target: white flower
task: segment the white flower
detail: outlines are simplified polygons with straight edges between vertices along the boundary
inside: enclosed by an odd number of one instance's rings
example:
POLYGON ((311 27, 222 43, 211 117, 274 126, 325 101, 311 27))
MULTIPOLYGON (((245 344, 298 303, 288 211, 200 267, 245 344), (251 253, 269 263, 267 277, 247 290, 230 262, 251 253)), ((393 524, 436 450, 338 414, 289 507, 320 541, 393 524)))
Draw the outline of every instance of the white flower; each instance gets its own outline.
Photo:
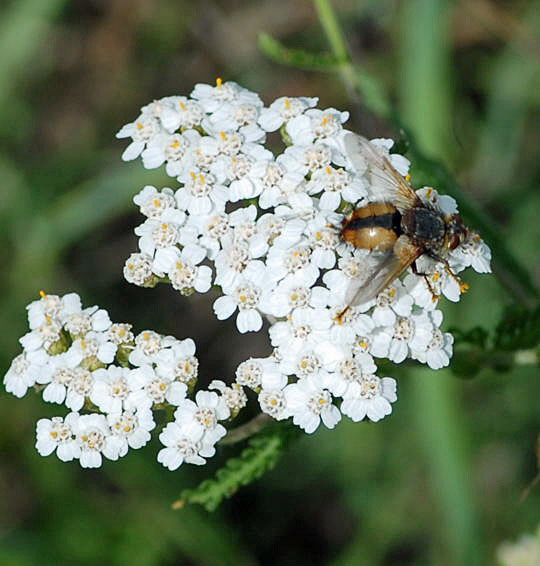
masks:
POLYGON ((233 102, 222 106, 213 113, 209 120, 210 127, 210 131, 239 131, 248 141, 255 142, 263 142, 265 138, 265 132, 257 124, 260 112, 263 106, 263 102, 259 100, 256 104, 243 102, 233 102))
POLYGON ((224 296, 218 298, 214 303, 214 310, 216 315, 219 320, 223 320, 230 317, 238 308, 238 315, 236 321, 238 330, 242 333, 253 331, 259 331, 262 327, 263 321, 258 309, 259 303, 263 297, 273 289, 274 283, 267 275, 266 270, 262 264, 257 264, 252 267, 243 279, 233 286, 223 286, 224 296))
POLYGON ((258 203, 261 209, 267 209, 287 202, 290 195, 302 189, 302 185, 304 181, 304 175, 299 172, 289 171, 279 158, 275 161, 259 161, 254 164, 249 173, 249 177, 254 186, 254 193, 260 197, 258 203))
POLYGON ((245 154, 241 154, 230 157, 225 163, 225 176, 230 179, 229 192, 229 200, 232 202, 237 202, 243 199, 250 199, 256 197, 261 192, 250 177, 249 174, 254 163, 254 159, 245 154))
POLYGON ((360 382, 364 376, 375 373, 377 368, 371 355, 367 353, 357 353, 356 355, 352 355, 342 360, 337 366, 331 382, 331 391, 333 395, 344 397, 352 384, 360 382))
POLYGON ((181 134, 170 134, 164 133, 157 136, 148 143, 146 148, 142 153, 143 166, 147 169, 157 168, 166 162, 166 172, 168 176, 175 177, 181 175, 190 162, 191 158, 190 151, 191 147, 199 143, 200 134, 194 130, 189 130, 181 134))
POLYGON ((334 269, 326 272, 323 276, 323 281, 330 292, 330 304, 333 306, 339 306, 344 307, 348 305, 355 292, 368 278, 372 272, 371 265, 367 250, 355 250, 354 255, 346 257, 342 257, 338 259, 338 265, 339 269, 334 269))
POLYGON ((335 211, 340 205, 342 199, 352 204, 356 204, 361 199, 367 196, 367 192, 365 188, 363 180, 357 175, 353 176, 342 168, 336 169, 330 166, 315 170, 306 186, 306 188, 309 194, 317 194, 322 193, 320 197, 319 206, 323 210, 335 211))
POLYGON ((313 249, 312 258, 313 263, 318 267, 322 269, 329 269, 333 268, 336 262, 336 249, 340 243, 338 235, 335 229, 329 226, 328 220, 325 214, 318 214, 314 219, 307 223, 306 230, 309 243, 313 249))
POLYGON ((274 246, 278 248, 286 249, 291 247, 302 239, 305 226, 305 222, 299 218, 291 218, 287 211, 283 211, 283 214, 276 214, 268 213, 263 215, 257 219, 257 230, 258 234, 262 235, 270 246, 274 246))
POLYGON ((146 254, 138 253, 132 253, 126 261, 124 266, 123 273, 126 280, 130 283, 140 286, 150 285, 154 276, 152 269, 153 259, 152 257, 146 254))
POLYGON ((452 355, 454 338, 450 333, 443 333, 439 328, 442 322, 443 317, 442 312, 438 310, 434 310, 429 313, 430 320, 433 324, 431 338, 427 345, 416 350, 413 345, 411 348, 412 352, 411 354, 413 358, 425 363, 432 369, 438 369, 448 366, 452 355))
POLYGON ((232 234, 232 229, 229 224, 229 215, 224 212, 216 211, 207 215, 190 215, 186 224, 182 229, 181 242, 184 245, 199 245, 206 249, 208 258, 213 261, 217 254, 222 248, 222 243, 225 238, 232 234))
POLYGON ((223 249, 216 256, 215 261, 216 273, 215 284, 220 285, 225 289, 229 289, 252 277, 252 272, 254 277, 265 267, 263 262, 258 260, 253 260, 248 243, 242 240, 237 240, 232 237, 225 240, 223 249))
POLYGON ((255 237, 257 233, 256 219, 257 215, 257 208, 252 205, 235 210, 229 215, 228 222, 229 226, 232 227, 234 236, 238 241, 242 240, 249 243, 251 239, 255 237))
POLYGON ((135 347, 129 357, 129 361, 132 365, 139 366, 145 365, 153 362, 157 353, 166 345, 164 338, 159 334, 150 330, 144 330, 135 337, 135 347))
POLYGON ((309 246, 301 244, 285 249, 275 246, 270 247, 267 257, 267 265, 269 274, 272 279, 276 281, 283 279, 288 275, 295 275, 299 281, 308 286, 312 286, 316 281, 319 276, 320 272, 319 268, 314 264, 312 256, 312 250, 309 246))
POLYGON ((286 378, 279 370, 274 360, 267 358, 250 358, 238 365, 236 372, 236 382, 241 385, 256 391, 262 386, 283 388, 287 382, 286 378))
POLYGON ((317 200, 311 197, 307 193, 300 191, 288 195, 286 204, 281 205, 275 208, 275 213, 290 218, 298 218, 308 222, 314 219, 317 213, 317 200))
MULTIPOLYGON (((477 234, 471 233, 439 263, 423 254, 404 278, 393 281, 375 298, 363 303, 358 294, 383 259, 380 253, 358 249, 340 237, 344 210, 387 199, 385 184, 366 158, 351 163, 344 146, 346 111, 314 108, 317 98, 279 98, 266 109, 258 94, 218 78, 215 85, 197 84, 190 97, 168 96, 144 106, 136 120, 122 128, 116 136, 131 140, 121 158, 131 160, 141 156, 144 168, 163 168, 181 184, 177 190, 146 185, 133 199, 146 220, 135 229, 141 251, 130 256, 124 266, 124 278, 135 285, 150 287, 166 281, 183 295, 208 291, 213 282, 223 293, 212 305, 220 321, 234 314, 239 332, 258 331, 263 327, 263 315, 268 315, 273 353, 265 358, 249 358, 238 366, 233 384, 215 379, 192 400, 185 396, 195 388, 199 364, 192 339, 180 340, 148 330, 134 336, 130 324, 113 324, 106 311, 95 306, 84 309, 77 294, 42 296, 27 307, 30 331, 20 339, 24 352, 13 361, 3 380, 7 391, 21 397, 35 384, 46 402, 63 403, 73 411, 65 418, 42 419, 37 425, 37 449, 42 456, 56 452, 61 460, 79 459, 83 467, 100 467, 103 456, 114 460, 148 443, 155 424, 151 410, 175 406, 174 420, 163 428, 158 461, 172 471, 185 462, 200 465, 216 453, 215 445, 227 432, 222 422, 235 417, 247 403, 246 387, 257 395, 260 410, 278 421, 292 417, 293 423, 311 434, 322 423, 333 429, 344 414, 355 420, 377 421, 390 414, 396 398, 396 380, 378 376, 374 357, 400 363, 409 357, 436 369, 449 365, 454 338, 441 330, 442 314, 436 307, 440 294, 456 302, 464 288, 455 274, 470 266, 481 273, 490 271, 491 252, 477 234), (265 147, 266 133, 279 129, 286 147, 278 156, 265 147), (80 414, 76 411, 93 406, 106 414, 80 414)), ((458 215, 456 201, 427 186, 417 191, 419 199, 443 215, 458 215)), ((410 163, 404 156, 391 152, 393 140, 375 139, 370 142, 406 178, 410 163)))
POLYGON ((175 250, 179 242, 180 234, 180 230, 185 220, 185 212, 172 208, 167 208, 159 218, 149 218, 141 225, 135 229, 135 234, 140 236, 139 243, 139 247, 142 253, 154 259, 153 271, 161 275, 160 268, 163 262, 163 256, 167 257, 170 252, 175 250))
POLYGON ((341 405, 341 412, 350 417, 353 421, 358 422, 366 417, 375 423, 391 413, 392 409, 391 404, 397 400, 395 380, 389 377, 380 378, 374 375, 368 374, 351 383, 348 388, 341 405))
POLYGON ((54 417, 51 419, 41 419, 37 422, 36 429, 36 449, 41 456, 47 456, 55 452, 60 460, 66 462, 80 457, 80 447, 75 438, 73 428, 80 415, 76 413, 71 412, 64 419, 61 417, 54 417))
POLYGON ((274 323, 269 331, 270 338, 273 346, 287 349, 287 356, 296 353, 302 349, 308 347, 312 348, 326 340, 329 336, 328 330, 332 324, 329 309, 315 309, 308 307, 294 309, 286 321, 274 323))
POLYGON ((134 342, 134 335, 132 331, 132 325, 127 323, 113 323, 107 333, 108 340, 118 346, 130 344, 134 342))
POLYGON ((185 399, 187 391, 187 385, 170 377, 166 377, 162 375, 157 375, 155 370, 149 365, 144 365, 133 370, 130 376, 131 392, 124 403, 127 408, 145 409, 149 409, 157 405, 161 405, 165 403, 176 406, 181 405, 185 399))
POLYGON ((322 374, 319 375, 306 377, 298 380, 298 382, 285 387, 284 392, 287 405, 287 409, 293 418, 293 423, 299 426, 309 434, 314 432, 318 427, 321 421, 330 429, 334 428, 341 418, 340 410, 332 404, 332 397, 328 389, 330 380, 322 374))
POLYGON ((537 566, 540 562, 540 528, 537 528, 534 534, 526 534, 520 537, 515 543, 508 542, 504 542, 497 548, 497 559, 499 566, 537 566))
POLYGON ((162 99, 163 107, 159 116, 163 127, 169 132, 174 132, 180 128, 189 130, 201 124, 204 116, 204 111, 200 104, 183 96, 172 96, 162 99))
POLYGON ((33 330, 45 325, 51 320, 61 320, 64 316, 81 311, 81 300, 78 294, 74 293, 67 294, 62 297, 46 294, 42 290, 40 299, 32 302, 27 306, 29 327, 33 330))
POLYGON ((82 336, 91 331, 103 332, 109 329, 112 323, 110 319, 107 311, 96 306, 87 308, 76 311, 78 312, 64 313, 61 318, 64 328, 72 337, 77 336, 82 336))
POLYGON ((200 214, 208 214, 213 210, 217 210, 222 211, 229 196, 229 192, 225 186, 218 184, 215 176, 210 173, 199 173, 191 170, 183 181, 185 185, 176 191, 176 198, 178 207, 182 210, 186 210, 191 214, 195 215, 200 214))
POLYGON ((187 384, 191 384, 197 379, 199 362, 195 355, 196 347, 192 338, 174 342, 170 347, 164 348, 156 354, 155 358, 156 366, 155 371, 157 375, 172 381, 178 381, 187 384))
POLYGON ((206 463, 205 458, 212 457, 215 453, 215 449, 212 443, 205 441, 203 438, 204 431, 193 423, 184 424, 180 424, 176 422, 172 422, 167 424, 159 436, 159 440, 166 447, 159 451, 157 458, 159 462, 172 471, 176 470, 184 462, 197 465, 202 465, 206 463))
POLYGON ((48 359, 47 354, 41 350, 35 353, 29 354, 24 352, 15 357, 4 377, 3 381, 6 391, 20 398, 25 395, 29 387, 33 386, 43 371, 48 359))
POLYGON ((132 141, 124 151, 122 155, 122 160, 129 161, 136 159, 143 151, 148 143, 161 133, 163 130, 159 120, 149 112, 142 114, 135 122, 127 124, 116 134, 116 138, 127 138, 131 137, 132 141))
POLYGON ((62 324, 57 318, 48 318, 45 323, 40 326, 35 328, 19 339, 20 344, 21 344, 26 352, 32 352, 41 349, 49 350, 51 346, 61 339, 62 324))
POLYGON ((290 415, 287 406, 287 401, 283 389, 271 388, 264 388, 259 392, 258 401, 262 412, 267 414, 277 421, 288 418, 290 415))
POLYGON ((197 392, 194 402, 188 399, 183 400, 178 406, 174 414, 176 422, 180 425, 184 425, 190 427, 194 426, 199 428, 204 434, 204 441, 213 445, 226 434, 226 429, 218 421, 226 419, 230 416, 230 411, 223 398, 212 392, 202 390, 197 392))
POLYGON ((476 233, 471 233, 466 240, 452 252, 451 257, 453 261, 457 263, 460 269, 470 266, 479 273, 491 273, 491 250, 476 233))
POLYGON ((89 331, 82 337, 75 340, 70 349, 70 354, 74 356, 78 356, 79 363, 94 364, 100 362, 107 365, 113 361, 117 350, 117 345, 110 341, 107 334, 102 332, 89 331))
POLYGON ((431 310, 437 307, 438 299, 442 294, 451 301, 456 302, 460 300, 461 292, 459 283, 452 277, 441 263, 438 263, 426 256, 421 256, 417 261, 417 267, 419 272, 426 275, 416 275, 412 273, 408 274, 405 278, 404 283, 407 289, 413 298, 416 304, 426 310, 431 310))
POLYGON ((191 98, 197 100, 207 113, 214 113, 219 110, 222 106, 232 103, 249 104, 257 106, 260 102, 259 95, 244 88, 232 81, 223 82, 221 78, 217 78, 215 87, 205 84, 197 84, 191 94, 191 98))
MULTIPOLYGON (((49 357, 47 365, 43 369, 36 378, 36 382, 42 384, 47 384, 43 391, 42 395, 44 401, 59 404, 64 403, 71 382, 78 377, 78 370, 74 369, 78 366, 79 361, 79 357, 72 354, 72 351, 49 357)), ((78 407, 72 410, 78 410, 78 407)))
POLYGON ((244 391, 243 387, 238 383, 232 383, 229 387, 222 380, 212 380, 208 387, 211 391, 213 389, 220 392, 228 409, 231 411, 231 415, 236 415, 241 409, 247 405, 248 398, 244 391))
POLYGON ((80 450, 79 460, 82 467, 87 468, 96 468, 101 466, 102 462, 102 455, 111 460, 118 460, 123 443, 120 438, 112 434, 104 415, 94 414, 81 415, 72 423, 72 429, 80 450))
POLYGON ((217 156, 216 163, 222 165, 227 161, 221 156, 227 156, 231 157, 239 154, 243 150, 245 141, 243 136, 236 132, 230 132, 220 131, 212 135, 203 137, 201 140, 200 147, 209 154, 214 154, 217 156))
POLYGON ((107 415, 107 420, 112 434, 120 440, 121 446, 119 450, 119 455, 124 456, 127 452, 129 448, 137 449, 142 447, 150 441, 151 436, 149 431, 155 428, 155 424, 151 410, 138 410, 136 411, 127 411, 115 413, 111 413, 107 415))
POLYGON ((280 157, 280 162, 287 170, 301 174, 303 176, 316 171, 321 168, 325 168, 331 165, 333 156, 332 149, 328 146, 321 143, 316 143, 305 146, 295 145, 288 147, 280 157))
POLYGON ((390 150, 395 144, 394 140, 386 138, 377 138, 370 140, 373 145, 379 149, 379 151, 388 158, 395 169, 403 176, 407 175, 409 171, 410 163, 408 159, 401 155, 396 153, 390 153, 390 150))
POLYGON ((457 202, 450 195, 441 195, 434 189, 430 187, 424 187, 416 191, 417 195, 425 202, 438 209, 445 214, 458 214, 457 202))
POLYGON ((67 389, 65 400, 65 405, 73 411, 79 411, 83 406, 87 398, 89 397, 94 386, 94 378, 92 372, 82 367, 77 366, 71 372, 71 379, 65 381, 67 389))
POLYGON ((288 276, 280 281, 278 285, 268 297, 261 303, 261 310, 266 313, 279 317, 286 316, 290 314, 293 309, 311 307, 321 309, 326 307, 330 298, 330 293, 328 289, 318 286, 311 287, 305 284, 300 277, 292 276, 288 276))
POLYGON ((163 188, 160 192, 153 185, 146 185, 133 199, 134 203, 139 206, 141 213, 149 218, 160 218, 164 211, 169 208, 175 208, 176 202, 173 190, 169 188, 163 188))
POLYGON ((131 390, 130 385, 130 380, 131 374, 134 370, 128 368, 113 366, 98 369, 92 373, 95 380, 93 388, 90 394, 90 399, 103 413, 121 413, 125 402, 131 390))
POLYGON ((296 117, 290 120, 287 125, 287 131, 293 144, 302 145, 308 145, 318 140, 338 136, 342 130, 342 125, 349 117, 349 112, 341 112, 332 108, 325 109, 327 110, 315 109, 307 110, 304 114, 296 117))
POLYGON ((154 268, 167 274, 170 280, 172 286, 182 294, 188 295, 195 291, 203 293, 207 292, 211 288, 212 272, 210 267, 198 264, 205 258, 206 252, 202 247, 194 245, 190 245, 184 247, 181 251, 176 248, 172 248, 161 254, 154 264, 154 268))
POLYGON ((403 284, 397 279, 391 286, 384 290, 377 296, 374 309, 371 315, 376 326, 390 326, 394 324, 398 316, 405 317, 410 316, 414 300, 412 296, 408 294, 403 284))
POLYGON ((271 132, 280 128, 284 123, 301 114, 309 108, 316 106, 318 99, 302 97, 295 98, 289 97, 280 97, 273 102, 269 107, 262 110, 259 119, 259 125, 266 131, 271 132))
POLYGON ((377 357, 386 357, 396 363, 401 363, 413 351, 418 353, 425 351, 432 338, 432 332, 433 326, 427 313, 422 312, 408 317, 398 317, 393 325, 388 327, 384 327, 374 332, 371 353, 377 357))

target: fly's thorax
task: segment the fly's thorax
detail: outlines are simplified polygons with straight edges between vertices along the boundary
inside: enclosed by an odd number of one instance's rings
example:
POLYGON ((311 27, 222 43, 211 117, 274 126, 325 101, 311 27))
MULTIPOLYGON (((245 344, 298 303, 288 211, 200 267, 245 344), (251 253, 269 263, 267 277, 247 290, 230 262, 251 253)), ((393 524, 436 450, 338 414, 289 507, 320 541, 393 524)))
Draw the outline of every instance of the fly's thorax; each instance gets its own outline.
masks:
POLYGON ((440 212, 429 207, 423 206, 419 206, 410 209, 404 212, 402 217, 401 224, 403 231, 416 245, 429 249, 433 249, 442 247, 445 240, 446 226, 444 218, 440 212))

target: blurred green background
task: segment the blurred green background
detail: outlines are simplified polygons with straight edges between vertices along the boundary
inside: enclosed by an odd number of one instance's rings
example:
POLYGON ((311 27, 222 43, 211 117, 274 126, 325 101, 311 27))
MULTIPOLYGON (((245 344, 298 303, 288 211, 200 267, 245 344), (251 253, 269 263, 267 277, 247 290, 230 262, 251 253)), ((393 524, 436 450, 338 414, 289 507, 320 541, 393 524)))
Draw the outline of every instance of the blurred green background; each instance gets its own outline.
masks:
MULTIPOLYGON (((537 474, 536 440, 540 430, 540 383, 537 366, 523 366, 501 373, 485 369, 472 379, 458 379, 448 370, 396 369, 400 394, 392 415, 377 425, 342 422, 335 431, 322 430, 294 444, 276 468, 210 514, 192 505, 175 512, 169 507, 183 488, 195 485, 235 450, 227 447, 208 467, 168 472, 155 461, 158 442, 93 471, 38 456, 33 447, 35 420, 62 412, 31 394, 22 400, 0 393, 0 565, 95 565, 427 565, 450 566, 495 564, 495 549, 500 542, 534 530, 540 521, 540 486, 522 500, 522 494, 537 474)), ((230 380, 237 364, 250 355, 264 354, 269 347, 260 336, 240 336, 233 323, 216 322, 208 295, 183 298, 166 285, 146 291, 127 284, 122 277, 123 260, 137 247, 132 229, 142 221, 130 199, 145 183, 169 184, 162 173, 119 161, 125 142, 113 138, 119 128, 136 117, 140 106, 165 95, 188 94, 197 82, 212 82, 219 76, 259 92, 267 103, 282 95, 320 96, 320 105, 352 110, 352 126, 370 137, 398 134, 394 125, 371 111, 361 98, 353 103, 337 74, 277 65, 258 50, 257 35, 264 31, 289 46, 321 52, 329 49, 314 5, 306 0, 160 0, 4 0, 0 6, 0 290, 0 374, 19 351, 18 339, 26 330, 25 307, 42 288, 51 293, 78 292, 86 305, 96 303, 108 309, 114 321, 131 321, 137 328, 196 338, 203 377, 230 380)), ((540 2, 501 0, 341 0, 333 3, 355 61, 386 95, 403 124, 411 130, 423 152, 445 164, 463 188, 465 197, 489 213, 491 226, 539 284, 540 16, 540 2)), ((472 288, 458 305, 444 305, 447 324, 466 330, 479 325, 491 331, 513 298, 495 277, 467 275, 472 288)))

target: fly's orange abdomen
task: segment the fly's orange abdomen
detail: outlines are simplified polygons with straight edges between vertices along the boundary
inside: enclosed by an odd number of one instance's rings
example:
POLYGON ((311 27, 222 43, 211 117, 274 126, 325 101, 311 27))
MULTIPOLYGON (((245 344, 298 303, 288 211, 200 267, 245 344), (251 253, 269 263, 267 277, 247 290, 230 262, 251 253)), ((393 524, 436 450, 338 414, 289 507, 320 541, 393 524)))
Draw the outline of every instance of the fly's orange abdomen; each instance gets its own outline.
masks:
POLYGON ((358 248, 370 250, 386 251, 392 249, 397 239, 401 233, 401 215, 392 204, 384 202, 378 202, 366 205, 355 210, 343 223, 341 234, 343 239, 358 248))

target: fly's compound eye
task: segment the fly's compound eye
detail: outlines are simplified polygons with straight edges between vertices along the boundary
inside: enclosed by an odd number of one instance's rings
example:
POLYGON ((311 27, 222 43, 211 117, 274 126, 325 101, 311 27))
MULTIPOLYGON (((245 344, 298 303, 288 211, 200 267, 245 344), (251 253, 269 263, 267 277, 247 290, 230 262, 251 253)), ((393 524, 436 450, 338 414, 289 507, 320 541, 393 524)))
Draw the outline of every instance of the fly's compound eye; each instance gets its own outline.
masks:
POLYGON ((454 250, 455 249, 460 245, 461 241, 461 239, 459 235, 458 234, 454 234, 451 238, 448 246, 450 250, 454 250))

